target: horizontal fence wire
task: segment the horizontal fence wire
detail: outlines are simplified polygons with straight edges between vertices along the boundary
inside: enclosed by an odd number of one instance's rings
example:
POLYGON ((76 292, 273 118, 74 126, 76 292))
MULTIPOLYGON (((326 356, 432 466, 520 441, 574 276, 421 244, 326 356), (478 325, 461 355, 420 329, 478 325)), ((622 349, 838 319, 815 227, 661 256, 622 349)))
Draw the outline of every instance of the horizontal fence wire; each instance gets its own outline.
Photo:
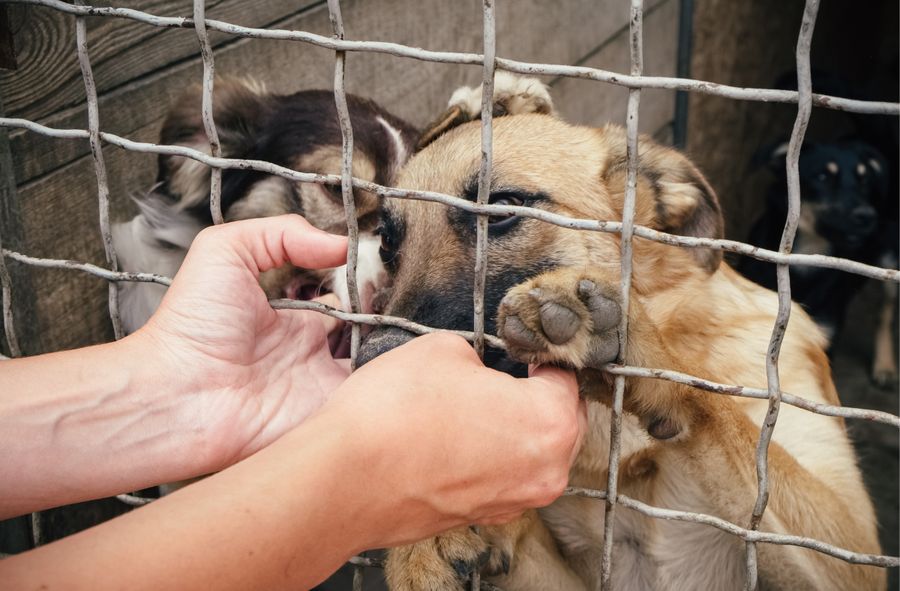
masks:
MULTIPOLYGON (((643 76, 640 65, 642 2, 631 0, 631 72, 627 75, 589 67, 521 62, 493 56, 493 0, 484 0, 485 30, 485 54, 431 51, 395 43, 344 40, 339 0, 328 0, 335 37, 327 37, 303 31, 251 28, 205 18, 205 1, 194 0, 194 18, 157 16, 134 9, 85 6, 52 0, 1 0, 5 2, 44 6, 75 16, 79 56, 89 109, 89 129, 53 129, 25 119, 0 118, 0 127, 25 130, 50 137, 89 140, 95 160, 104 244, 111 243, 102 217, 108 214, 108 188, 104 197, 105 175, 99 141, 137 152, 185 156, 211 167, 211 204, 213 220, 222 220, 219 199, 222 169, 251 169, 296 181, 342 186, 349 225, 355 223, 352 190, 366 190, 385 198, 433 201, 475 213, 483 221, 489 215, 517 215, 576 230, 621 234, 622 247, 622 295, 628 300, 632 237, 680 247, 705 248, 731 252, 777 264, 779 275, 779 311, 767 360, 767 389, 724 384, 670 370, 627 366, 624 361, 626 327, 621 329, 620 361, 602 368, 615 377, 616 389, 613 413, 621 418, 621 400, 625 377, 667 380, 717 394, 770 400, 770 412, 761 430, 757 456, 759 480, 757 505, 748 529, 711 515, 651 506, 617 492, 612 457, 619 444, 618 431, 611 435, 611 461, 608 491, 568 488, 564 494, 606 500, 609 517, 618 505, 653 518, 683 521, 707 525, 735 535, 747 543, 748 588, 756 587, 755 543, 801 546, 851 563, 888 567, 900 567, 900 558, 855 552, 806 537, 758 531, 767 495, 767 447, 780 402, 826 416, 867 420, 900 427, 900 417, 885 412, 818 403, 780 390, 777 374, 778 351, 790 311, 790 287, 785 275, 791 264, 834 269, 884 281, 900 282, 900 271, 823 255, 790 254, 795 226, 790 215, 778 253, 732 240, 684 237, 633 224, 634 181, 637 159, 636 125, 640 89, 655 88, 696 92, 734 99, 798 104, 798 113, 787 161, 791 210, 795 212, 800 189, 796 183, 797 161, 803 134, 812 106, 866 114, 900 115, 900 104, 850 99, 812 93, 808 77, 809 48, 818 0, 807 0, 797 48, 798 91, 737 87, 690 79, 643 76), (479 199, 474 203, 452 195, 387 187, 352 177, 352 138, 343 80, 343 69, 346 52, 373 52, 425 61, 482 66, 485 97, 482 108, 483 142, 482 176, 489 180, 491 114, 488 97, 494 67, 519 74, 561 76, 594 80, 629 88, 629 105, 626 123, 628 148, 626 204, 622 222, 578 219, 524 206, 489 205, 480 196, 485 179, 479 183, 479 199), (213 59, 207 29, 235 36, 303 42, 336 51, 334 95, 342 121, 343 153, 341 176, 299 172, 264 161, 220 157, 212 113, 213 59), (129 19, 159 27, 195 29, 204 63, 203 118, 211 146, 209 154, 185 147, 139 142, 101 131, 83 27, 85 16, 103 16, 129 19)), ((0 266, 6 339, 13 357, 20 355, 12 320, 12 290, 4 259, 39 267, 75 270, 110 281, 112 295, 116 282, 133 281, 170 285, 171 278, 147 273, 118 271, 113 250, 106 249, 110 269, 76 261, 35 257, 1 248, 0 266)), ((355 332, 360 324, 397 326, 419 334, 438 330, 403 318, 338 310, 314 301, 271 300, 274 308, 313 310, 353 323, 355 332)), ((502 340, 484 333, 476 321, 474 332, 452 331, 473 342, 505 350, 502 340)), ((383 567, 382 560, 359 556, 349 560, 354 569, 354 588, 361 588, 363 567, 383 567)), ((601 559, 604 580, 609 580, 611 529, 601 559)), ((124 502, 139 506, 153 500, 131 495, 119 495, 124 502)), ((39 515, 33 520, 35 542, 40 542, 39 515)), ((483 270, 487 248, 482 248, 477 258, 483 270)), ((114 324, 117 313, 111 294, 110 311, 114 324)), ((348 280, 355 282, 355 269, 348 265, 348 280)), ((480 589, 497 589, 481 581, 480 589)))
MULTIPOLYGON (((651 76, 632 76, 601 69, 588 67, 524 62, 498 57, 495 62, 499 69, 521 74, 570 77, 593 80, 630 88, 652 88, 695 92, 739 100, 785 103, 797 103, 797 91, 738 87, 693 79, 651 76)), ((206 19, 206 29, 241 37, 305 42, 322 48, 352 52, 371 52, 431 62, 479 66, 483 65, 483 55, 470 53, 433 51, 391 42, 341 40, 303 31, 252 28, 216 20, 206 19)), ((4 0, 2 2, 45 6, 72 15, 118 17, 166 28, 194 28, 193 18, 185 17, 164 17, 133 9, 109 7, 75 6, 58 0, 4 0)), ((813 104, 818 107, 864 114, 900 115, 900 104, 880 101, 866 101, 819 94, 813 94, 813 104)))
MULTIPOLYGON (((733 240, 681 236, 635 224, 633 233, 636 237, 675 246, 720 250, 750 257, 767 262, 834 269, 878 280, 900 282, 900 271, 822 254, 785 254, 733 240)), ((436 192, 389 187, 354 177, 352 181, 354 189, 368 191, 385 198, 412 199, 435 202, 458 208, 471 213, 494 215, 513 215, 535 219, 570 229, 616 233, 621 233, 622 222, 574 218, 526 206, 478 204, 456 196, 436 192)), ((341 186, 341 176, 301 172, 261 160, 213 157, 203 152, 183 146, 156 144, 131 140, 115 134, 103 132, 100 137, 108 143, 130 151, 165 155, 182 156, 196 160, 212 167, 259 171, 295 181, 341 186)), ((51 128, 26 119, 0 117, 0 127, 24 129, 46 136, 64 139, 88 139, 89 133, 84 130, 51 128)))

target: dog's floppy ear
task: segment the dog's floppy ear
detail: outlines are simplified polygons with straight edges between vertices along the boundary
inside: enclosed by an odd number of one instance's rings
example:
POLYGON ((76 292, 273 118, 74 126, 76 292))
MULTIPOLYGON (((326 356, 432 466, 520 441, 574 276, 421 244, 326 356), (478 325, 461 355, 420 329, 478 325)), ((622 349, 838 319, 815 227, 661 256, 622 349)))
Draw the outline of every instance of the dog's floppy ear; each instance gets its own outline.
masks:
MULTIPOLYGON (((266 112, 267 96, 262 85, 250 79, 224 78, 216 80, 214 91, 214 117, 223 157, 244 157, 256 141, 258 127, 266 112)), ((201 85, 190 85, 180 96, 169 111, 160 133, 160 143, 166 145, 181 145, 207 152, 208 144, 201 112, 202 94, 201 85)), ((205 165, 194 160, 178 156, 160 155, 157 180, 163 191, 180 201, 180 207, 191 207, 201 204, 208 199, 209 169, 205 165)))
POLYGON ((431 143, 436 139, 451 129, 473 119, 458 105, 452 105, 434 121, 428 124, 416 144, 416 150, 419 151, 431 143))
MULTIPOLYGON (((700 171, 683 156, 683 167, 675 178, 668 178, 668 174, 662 176, 655 184, 657 191, 657 213, 661 231, 682 236, 719 239, 724 236, 724 222, 718 198, 714 191, 700 171)), ((722 251, 703 248, 690 248, 691 254, 704 269, 711 273, 718 268, 722 260, 722 251)))
POLYGON ((786 173, 786 156, 790 142, 783 140, 775 143, 766 144, 758 149, 754 154, 751 160, 751 170, 756 170, 760 168, 765 168, 777 176, 784 176, 786 173))
MULTIPOLYGON (((553 105, 547 87, 537 79, 500 71, 495 74, 492 114, 495 118, 510 115, 533 113, 554 115, 553 105)), ((467 122, 479 119, 481 115, 482 85, 475 88, 461 87, 454 92, 449 101, 447 110, 426 127, 416 145, 416 149, 420 150, 448 131, 467 122)))

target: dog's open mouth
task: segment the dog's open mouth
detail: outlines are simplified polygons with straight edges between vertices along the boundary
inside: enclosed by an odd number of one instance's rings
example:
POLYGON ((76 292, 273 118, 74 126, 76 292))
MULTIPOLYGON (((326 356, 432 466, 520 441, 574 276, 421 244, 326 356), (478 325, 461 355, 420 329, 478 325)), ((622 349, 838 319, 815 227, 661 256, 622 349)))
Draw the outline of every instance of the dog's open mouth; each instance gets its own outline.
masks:
MULTIPOLYGON (((295 274, 282 289, 282 297, 288 299, 307 301, 332 293, 327 281, 301 272, 295 274)), ((344 323, 339 329, 331 333, 328 338, 330 351, 335 359, 346 359, 350 357, 351 347, 352 324, 344 323)), ((376 289, 372 286, 366 285, 360 289, 361 307, 364 312, 379 313, 383 310, 383 305, 386 301, 385 289, 376 289)), ((364 337, 372 328, 368 325, 361 325, 361 336, 364 337)))

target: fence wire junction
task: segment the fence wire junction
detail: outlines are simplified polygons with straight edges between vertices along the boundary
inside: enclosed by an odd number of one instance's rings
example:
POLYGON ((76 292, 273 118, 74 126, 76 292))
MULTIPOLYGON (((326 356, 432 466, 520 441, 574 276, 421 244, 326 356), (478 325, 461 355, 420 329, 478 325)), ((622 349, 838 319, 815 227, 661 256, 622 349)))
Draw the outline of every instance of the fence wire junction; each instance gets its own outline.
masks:
MULTIPOLYGON (((205 18, 205 0, 193 0, 193 17, 163 17, 132 9, 69 4, 58 0, 0 0, 4 2, 44 6, 74 16, 77 51, 88 106, 88 130, 51 128, 24 119, 0 118, 0 127, 23 129, 50 137, 89 140, 97 181, 101 235, 109 268, 73 261, 32 257, 0 247, 0 267, 5 335, 12 357, 21 355, 13 321, 12 286, 5 259, 39 267, 77 270, 109 281, 109 311, 116 338, 122 337, 118 305, 118 281, 138 281, 169 285, 172 279, 153 274, 119 271, 109 227, 109 186, 101 147, 103 142, 136 152, 185 156, 211 167, 210 206, 214 223, 222 223, 221 178, 223 168, 257 170, 295 181, 340 186, 347 218, 349 242, 347 274, 351 308, 349 313, 314 302, 273 299, 274 308, 314 310, 352 323, 351 358, 354 367, 360 345, 360 324, 398 326, 419 334, 436 330, 402 318, 362 313, 356 278, 358 235, 353 189, 365 190, 389 199, 416 199, 441 203, 477 214, 473 332, 457 332, 472 342, 480 354, 486 344, 504 350, 503 341, 484 332, 484 291, 487 263, 487 216, 509 214, 538 219, 562 227, 621 235, 621 294, 623 311, 628 310, 634 237, 679 247, 718 249, 775 263, 778 283, 778 312, 766 356, 767 390, 718 383, 663 368, 630 367, 625 364, 628 314, 622 314, 618 362, 604 367, 614 378, 608 481, 606 491, 570 488, 564 494, 593 498, 605 502, 605 532, 601 560, 601 585, 609 589, 615 511, 620 506, 650 517, 704 524, 735 535, 746 542, 746 590, 757 588, 757 543, 805 547, 854 564, 900 567, 899 557, 860 553, 806 537, 758 531, 769 496, 768 448, 782 403, 827 416, 869 420, 900 427, 900 417, 885 412, 823 404, 781 390, 778 369, 780 349, 790 316, 790 264, 836 269, 884 281, 900 282, 900 271, 828 256, 790 253, 799 221, 800 189, 798 166, 800 151, 813 106, 865 114, 900 115, 900 104, 849 99, 811 93, 810 47, 820 0, 806 0, 796 49, 797 91, 743 88, 690 79, 643 76, 642 0, 630 0, 630 73, 626 75, 589 67, 522 62, 496 57, 494 0, 483 0, 483 55, 432 51, 394 43, 345 40, 339 0, 326 0, 334 34, 331 38, 303 31, 251 28, 205 18), (731 240, 683 237, 634 224, 638 153, 638 114, 643 87, 705 93, 738 100, 796 103, 798 107, 787 154, 788 215, 778 252, 731 240), (526 207, 488 204, 492 158, 492 87, 496 68, 520 74, 583 78, 629 88, 626 121, 627 156, 625 205, 622 222, 578 219, 526 207), (344 68, 348 52, 375 52, 424 61, 483 66, 482 153, 477 199, 474 203, 451 195, 389 187, 352 177, 353 136, 344 86, 344 68), (718 394, 768 399, 768 410, 761 429, 756 451, 757 499, 745 527, 705 514, 653 507, 618 492, 618 480, 625 377, 664 379, 718 394), (301 42, 335 50, 334 93, 342 134, 342 164, 340 176, 304 173, 259 160, 222 158, 213 113, 215 61, 207 30, 243 37, 301 42), (87 45, 86 18, 91 16, 125 18, 158 27, 195 29, 203 64, 202 117, 210 148, 208 153, 184 147, 139 142, 101 131, 98 102, 87 45)), ((349 562, 354 567, 353 590, 362 589, 364 568, 382 566, 379 560, 358 556, 349 562)), ((40 513, 31 516, 35 544, 41 544, 40 513)), ((123 494, 118 498, 134 506, 150 500, 123 494)), ((471 588, 494 589, 476 576, 471 588)))

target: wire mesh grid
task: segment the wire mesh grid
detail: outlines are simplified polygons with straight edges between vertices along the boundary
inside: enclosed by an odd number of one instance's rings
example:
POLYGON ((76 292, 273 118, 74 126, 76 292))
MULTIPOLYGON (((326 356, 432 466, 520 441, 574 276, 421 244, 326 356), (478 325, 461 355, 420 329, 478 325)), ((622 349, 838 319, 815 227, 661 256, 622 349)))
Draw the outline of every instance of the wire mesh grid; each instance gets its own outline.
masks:
MULTIPOLYGON (((633 237, 686 248, 705 248, 731 252, 773 263, 777 270, 778 312, 766 356, 767 390, 719 383, 663 368, 632 367, 625 364, 628 314, 622 314, 618 361, 603 368, 614 377, 608 480, 606 491, 569 487, 564 493, 605 501, 604 542, 601 557, 601 582, 606 589, 610 581, 614 516, 619 506, 652 518, 704 524, 741 538, 746 544, 746 589, 757 588, 757 543, 790 545, 811 549, 851 563, 884 567, 900 567, 900 558, 856 552, 807 537, 758 530, 769 496, 768 448, 782 402, 821 415, 873 421, 900 427, 900 417, 885 412, 823 404, 780 390, 778 367, 780 348, 790 316, 790 265, 802 265, 834 269, 888 282, 900 282, 900 271, 828 256, 790 253, 799 220, 800 189, 798 169, 800 150, 813 106, 865 114, 900 115, 900 104, 857 100, 811 93, 810 46, 820 0, 807 0, 796 47, 797 91, 737 87, 690 79, 643 76, 642 0, 630 0, 630 73, 626 75, 590 67, 520 62, 496 56, 494 0, 483 0, 483 54, 437 52, 394 43, 345 40, 339 0, 327 0, 334 37, 327 37, 303 31, 251 28, 205 18, 205 0, 193 0, 193 18, 158 16, 132 9, 67 4, 58 0, 0 0, 6 2, 46 6, 75 17, 77 50, 88 107, 88 129, 54 129, 24 119, 0 118, 0 127, 24 129, 50 137, 89 140, 97 181, 101 233, 109 268, 76 261, 38 258, 2 248, 0 267, 5 335, 12 357, 21 355, 13 322, 13 290, 5 259, 39 267, 77 270, 109 281, 109 311, 117 339, 122 335, 117 302, 117 282, 134 281, 169 285, 172 279, 153 274, 119 271, 109 229, 109 190, 101 146, 103 142, 136 152, 184 156, 211 167, 210 206, 214 223, 221 223, 221 175, 223 169, 250 169, 296 181, 340 186, 348 223, 349 245, 347 272, 351 309, 348 313, 313 301, 271 300, 274 308, 314 310, 353 323, 351 358, 354 365, 360 345, 359 324, 396 326, 420 334, 437 330, 402 318, 362 313, 356 279, 358 236, 353 189, 369 191, 387 199, 415 199, 436 202, 477 214, 476 254, 473 332, 459 331, 481 353, 486 345, 504 350, 503 341, 484 332, 484 293, 487 252, 487 219, 489 215, 516 215, 582 231, 617 233, 621 236, 621 293, 623 310, 627 310, 630 291, 633 237), (730 240, 678 236, 634 224, 638 154, 638 112, 643 88, 669 89, 705 93, 733 99, 790 103, 799 105, 787 152, 788 214, 778 252, 730 240), (492 93, 494 73, 497 68, 515 73, 583 78, 629 88, 626 121, 627 161, 625 204, 622 222, 579 219, 521 206, 488 204, 492 158, 492 93), (344 86, 344 66, 348 52, 375 52, 424 61, 483 65, 482 126, 482 153, 477 196, 475 203, 450 195, 388 187, 352 177, 353 136, 344 86), (768 410, 761 428, 756 451, 757 499, 746 528, 711 515, 652 506, 617 492, 625 380, 629 377, 667 380, 718 394, 768 400, 768 410), (264 161, 222 158, 212 108, 215 65, 208 29, 237 36, 302 42, 335 50, 334 95, 343 138, 341 175, 327 175, 299 172, 264 161), (97 98, 85 35, 85 19, 90 16, 125 18, 158 27, 195 29, 203 62, 202 118, 210 146, 209 153, 184 147, 139 142, 101 131, 97 98)), ((364 568, 382 567, 380 560, 361 556, 352 558, 353 589, 362 589, 364 568)), ((41 543, 40 513, 31 518, 35 544, 41 543)), ((138 506, 150 500, 121 494, 121 501, 138 506)), ((493 585, 476 579, 471 588, 494 589, 493 585)))

